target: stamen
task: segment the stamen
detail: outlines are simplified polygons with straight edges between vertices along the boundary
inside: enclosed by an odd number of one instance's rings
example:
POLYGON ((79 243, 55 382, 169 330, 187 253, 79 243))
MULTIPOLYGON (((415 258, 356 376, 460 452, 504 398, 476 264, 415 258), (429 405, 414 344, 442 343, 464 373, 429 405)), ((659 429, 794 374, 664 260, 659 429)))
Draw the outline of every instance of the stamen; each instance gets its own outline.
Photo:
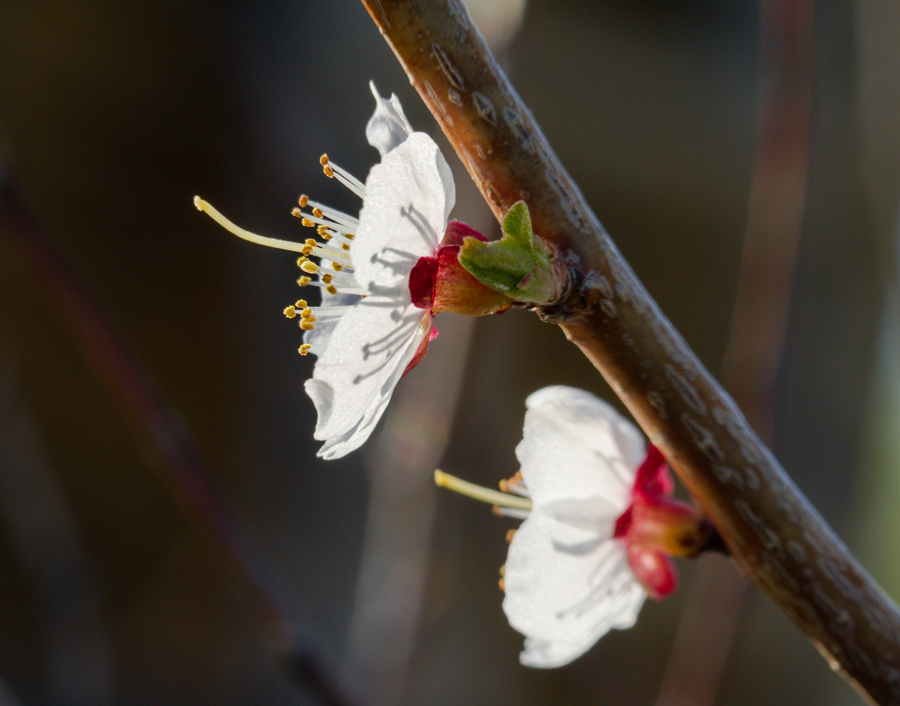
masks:
POLYGON ((250 242, 273 248, 297 252, 302 252, 304 244, 266 237, 258 235, 239 227, 225 217, 209 203, 203 200, 199 196, 195 196, 194 204, 197 209, 206 213, 221 226, 233 234, 250 242))
POLYGON ((527 516, 527 512, 532 506, 532 501, 528 498, 524 498, 485 488, 458 478, 436 469, 434 476, 435 483, 440 487, 444 487, 477 500, 492 504, 500 510, 509 509, 516 509, 523 512, 523 516, 527 516))
POLYGON ((299 205, 301 208, 305 208, 307 205, 309 201, 307 195, 303 194, 299 197, 298 201, 299 205))
POLYGON ((303 319, 300 323, 300 328, 305 331, 309 331, 314 329, 314 323, 308 320, 303 319))
POLYGON ((312 210, 314 216, 318 218, 323 218, 324 216, 322 210, 315 206, 312 210))
POLYGON ((363 199, 365 198, 365 185, 347 171, 330 161, 326 153, 320 159, 320 163, 326 176, 330 178, 335 177, 345 186, 363 199))
POLYGON ((295 318, 297 312, 295 308, 291 306, 289 306, 284 309, 283 313, 287 318, 291 319, 295 318))
POLYGON ((310 352, 311 344, 307 343, 303 343, 299 348, 299 353, 301 356, 305 356, 310 352))
POLYGON ((339 211, 327 205, 311 200, 307 201, 309 208, 314 209, 318 208, 323 212, 324 217, 346 227, 356 228, 359 222, 357 218, 341 211, 339 211))
POLYGON ((500 507, 495 504, 492 508, 492 512, 495 516, 523 520, 529 516, 529 511, 516 508, 504 507, 500 507))
POLYGON ((299 299, 294 305, 295 308, 299 309, 303 309, 307 308, 308 305, 305 299, 299 299))
POLYGON ((297 284, 301 287, 304 287, 308 285, 312 282, 311 278, 307 276, 302 276, 297 280, 297 284))
POLYGON ((337 288, 332 285, 328 285, 325 289, 326 292, 332 295, 336 295, 338 292, 337 288))

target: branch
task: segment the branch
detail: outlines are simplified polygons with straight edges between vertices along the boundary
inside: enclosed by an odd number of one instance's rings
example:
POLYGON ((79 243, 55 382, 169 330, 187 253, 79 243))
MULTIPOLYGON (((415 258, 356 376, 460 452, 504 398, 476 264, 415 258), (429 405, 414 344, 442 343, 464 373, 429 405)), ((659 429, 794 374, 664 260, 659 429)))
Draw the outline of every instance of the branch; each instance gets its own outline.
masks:
POLYGON ((624 261, 496 62, 459 0, 362 0, 499 220, 518 199, 527 201, 535 229, 554 249, 557 258, 584 278, 579 292, 556 312, 567 337, 578 345, 614 389, 717 526, 743 572, 789 616, 830 661, 871 702, 900 705, 900 613, 811 506, 748 425, 738 409, 674 329, 624 261))

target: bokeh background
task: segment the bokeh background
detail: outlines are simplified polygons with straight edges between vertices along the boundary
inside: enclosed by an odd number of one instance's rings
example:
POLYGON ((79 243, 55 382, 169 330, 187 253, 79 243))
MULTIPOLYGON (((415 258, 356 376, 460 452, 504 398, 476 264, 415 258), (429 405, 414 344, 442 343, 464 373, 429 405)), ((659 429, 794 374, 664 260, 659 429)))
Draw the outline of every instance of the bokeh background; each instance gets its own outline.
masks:
MULTIPOLYGON (((238 241, 192 208, 196 192, 248 229, 281 237, 306 237, 289 213, 301 191, 347 211, 357 207, 351 194, 320 174, 321 152, 362 178, 377 157, 362 133, 372 107, 367 81, 399 96, 413 125, 437 137, 438 129, 357 0, 118 2, 111 0, 0 0, 0 366, 0 704, 327 704, 315 681, 325 673, 341 683, 349 703, 376 706, 467 704, 861 704, 801 635, 754 588, 744 589, 728 559, 710 556, 683 568, 683 587, 673 599, 647 605, 635 629, 609 635, 573 665, 553 671, 528 671, 516 661, 522 638, 505 623, 497 581, 512 521, 493 518, 485 507, 431 487, 435 466, 489 486, 513 473, 526 395, 545 384, 576 384, 611 400, 613 393, 560 331, 521 311, 475 321, 442 315, 429 357, 401 384, 381 429, 362 450, 330 464, 315 459, 314 410, 301 389, 314 361, 296 355, 301 332, 279 312, 298 297, 294 257, 238 241), (172 465, 186 437, 154 436, 114 386, 129 377, 96 354, 101 335, 87 311, 112 321, 156 386, 131 379, 136 388, 160 391, 205 461, 196 461, 248 531, 213 521, 172 465), (291 671, 281 654, 284 618, 294 618, 294 638, 323 666, 291 671), (239 535, 254 578, 221 548, 239 535), (279 593, 268 605, 258 597, 260 584, 279 593)), ((900 57, 900 7, 875 0, 763 4, 683 0, 480 0, 469 5, 520 93, 626 258, 704 363, 718 376, 724 369, 744 250, 761 262, 784 262, 779 288, 751 287, 750 302, 786 322, 785 335, 750 339, 774 354, 776 375, 759 420, 793 478, 894 597, 900 596, 900 441, 897 208, 900 191, 900 57), (808 50, 781 59, 800 70, 779 79, 771 13, 794 12, 814 40, 808 50), (780 132, 765 121, 786 104, 797 120, 780 132), (753 251, 744 240, 770 226, 778 232, 753 251)), ((457 217, 496 236, 491 216, 454 156, 447 153, 457 175, 457 217)))

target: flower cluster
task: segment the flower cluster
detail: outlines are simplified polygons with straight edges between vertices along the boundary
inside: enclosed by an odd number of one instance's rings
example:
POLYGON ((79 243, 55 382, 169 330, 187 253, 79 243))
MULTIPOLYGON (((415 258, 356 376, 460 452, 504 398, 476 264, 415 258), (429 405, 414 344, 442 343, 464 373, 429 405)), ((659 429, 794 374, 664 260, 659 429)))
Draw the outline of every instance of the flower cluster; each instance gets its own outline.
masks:
MULTIPOLYGON (((377 107, 365 130, 368 141, 382 156, 363 183, 323 154, 321 162, 325 175, 339 181, 363 201, 358 218, 302 196, 293 213, 318 236, 299 243, 263 237, 237 227, 199 197, 194 203, 231 232, 250 241, 299 253, 300 286, 319 288, 323 299, 316 307, 301 299, 284 311, 305 332, 300 354, 314 353, 318 359, 305 388, 319 413, 314 437, 324 442, 318 454, 327 459, 340 457, 363 445, 382 415, 400 378, 420 362, 437 333, 432 319, 440 311, 483 315, 506 310, 514 301, 540 305, 556 301, 568 276, 545 243, 533 232, 527 205, 519 201, 504 217, 502 239, 490 243, 466 224, 448 220, 456 197, 451 171, 434 141, 424 133, 413 132, 396 97, 382 98, 372 85, 377 107)), ((661 451, 646 445, 639 431, 606 403, 584 391, 556 385, 529 396, 523 438, 516 451, 522 469, 495 492, 436 471, 437 483, 494 504, 500 514, 525 520, 512 534, 502 587, 506 590, 503 608, 512 626, 526 636, 521 662, 531 667, 556 667, 576 659, 610 629, 631 627, 648 595, 659 600, 675 591, 678 575, 671 557, 692 555, 703 549, 710 537, 710 526, 696 507, 672 499, 674 484, 661 451)))

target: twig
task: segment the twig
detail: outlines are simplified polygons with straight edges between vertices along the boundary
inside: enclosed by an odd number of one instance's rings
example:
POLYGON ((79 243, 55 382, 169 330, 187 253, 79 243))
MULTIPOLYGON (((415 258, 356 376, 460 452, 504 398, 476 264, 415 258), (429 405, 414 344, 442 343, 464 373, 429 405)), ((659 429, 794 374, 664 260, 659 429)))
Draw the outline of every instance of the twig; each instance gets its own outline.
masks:
POLYGON ((584 276, 582 291, 585 306, 561 324, 566 333, 601 372, 715 523, 742 570, 797 624, 833 665, 873 703, 900 704, 900 613, 810 505, 748 425, 731 399, 707 372, 629 268, 553 152, 543 134, 497 64, 459 0, 362 0, 498 218, 520 198, 529 204, 535 231, 554 247, 558 259, 584 276))
POLYGON ((0 185, 0 220, 48 289, 48 295, 63 323, 70 329, 92 369, 124 411, 138 439, 150 450, 156 461, 153 466, 187 515, 226 559, 246 585, 282 663, 294 680, 328 706, 350 706, 351 702, 339 686, 327 650, 314 629, 303 605, 276 565, 260 547, 238 512, 216 486, 209 465, 182 418, 169 404, 151 376, 96 301, 90 295, 15 192, 11 184, 0 185))

